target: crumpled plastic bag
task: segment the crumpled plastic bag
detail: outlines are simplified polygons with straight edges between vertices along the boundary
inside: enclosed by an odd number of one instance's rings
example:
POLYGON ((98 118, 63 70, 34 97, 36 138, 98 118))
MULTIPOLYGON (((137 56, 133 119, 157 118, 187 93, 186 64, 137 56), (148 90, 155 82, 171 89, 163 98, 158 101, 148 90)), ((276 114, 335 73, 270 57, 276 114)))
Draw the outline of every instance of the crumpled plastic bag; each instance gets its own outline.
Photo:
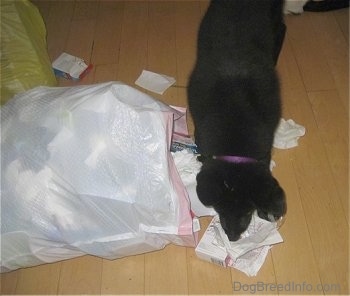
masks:
POLYGON ((177 171, 169 149, 173 132, 185 133, 184 114, 123 83, 112 82, 94 85, 61 88, 53 87, 40 87, 16 96, 1 108, 1 124, 2 128, 1 147, 2 166, 1 201, 1 272, 70 258, 87 254, 113 259, 160 249, 169 243, 195 247, 198 234, 193 232, 192 218, 188 195, 177 171))
POLYGON ((58 85, 52 69, 50 60, 47 52, 46 37, 46 30, 44 22, 38 9, 28 0, 1 0, 1 50, 0 54, 1 64, 1 105, 16 94, 23 92, 39 85, 52 86, 58 85))

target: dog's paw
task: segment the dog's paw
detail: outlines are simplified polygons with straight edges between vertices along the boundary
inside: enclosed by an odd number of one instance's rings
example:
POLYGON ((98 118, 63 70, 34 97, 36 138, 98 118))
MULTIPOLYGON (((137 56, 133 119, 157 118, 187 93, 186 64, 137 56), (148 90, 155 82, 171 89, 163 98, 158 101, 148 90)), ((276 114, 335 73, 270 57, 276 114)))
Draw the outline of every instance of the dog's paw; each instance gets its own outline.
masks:
POLYGON ((257 213, 259 217, 268 221, 274 222, 278 220, 286 214, 287 209, 287 205, 284 196, 281 198, 273 201, 268 207, 263 209, 258 207, 257 212, 257 213))

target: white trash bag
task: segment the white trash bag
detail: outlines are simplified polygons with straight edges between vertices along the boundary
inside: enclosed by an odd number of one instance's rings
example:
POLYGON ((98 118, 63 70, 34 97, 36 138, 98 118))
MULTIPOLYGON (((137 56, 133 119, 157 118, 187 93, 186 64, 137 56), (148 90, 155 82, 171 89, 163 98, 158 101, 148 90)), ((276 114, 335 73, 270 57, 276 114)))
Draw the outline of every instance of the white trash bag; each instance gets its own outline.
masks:
POLYGON ((177 129, 181 134, 186 126, 184 114, 127 85, 117 82, 93 85, 61 88, 40 87, 16 96, 1 108, 1 272, 70 258, 87 254, 113 259, 160 249, 169 243, 187 246, 195 246, 198 234, 193 231, 191 211, 187 192, 180 178, 169 150, 172 132, 177 129))

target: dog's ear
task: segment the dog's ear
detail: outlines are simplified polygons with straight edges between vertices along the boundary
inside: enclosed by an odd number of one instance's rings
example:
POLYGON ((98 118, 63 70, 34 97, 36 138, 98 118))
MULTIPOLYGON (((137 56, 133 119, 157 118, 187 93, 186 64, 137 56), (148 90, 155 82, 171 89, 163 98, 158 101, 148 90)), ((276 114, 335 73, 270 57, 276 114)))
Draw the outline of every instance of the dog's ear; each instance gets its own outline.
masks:
POLYGON ((220 173, 215 170, 208 169, 206 170, 201 170, 197 176, 197 194, 200 201, 206 206, 213 206, 220 202, 224 197, 227 190, 227 185, 225 185, 225 181, 223 177, 220 173))

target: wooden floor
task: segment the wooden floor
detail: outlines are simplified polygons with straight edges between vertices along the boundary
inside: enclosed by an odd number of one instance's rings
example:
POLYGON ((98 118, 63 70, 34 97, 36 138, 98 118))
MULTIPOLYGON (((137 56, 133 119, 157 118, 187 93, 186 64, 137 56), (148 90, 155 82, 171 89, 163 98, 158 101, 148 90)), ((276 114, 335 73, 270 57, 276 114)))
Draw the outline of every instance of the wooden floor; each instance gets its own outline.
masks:
MULTIPOLYGON (((287 34, 278 65, 281 80, 283 103, 283 117, 292 119, 306 127, 307 133, 301 140, 298 147, 288 150, 274 150, 273 157, 277 164, 274 173, 286 191, 288 202, 287 220, 280 230, 285 242, 272 248, 258 276, 249 278, 239 271, 222 268, 198 259, 193 249, 169 245, 163 250, 113 261, 87 256, 61 262, 23 269, 1 275, 1 294, 240 294, 251 294, 257 289, 256 294, 349 294, 349 177, 348 173, 349 95, 349 48, 348 9, 323 13, 304 13, 300 16, 286 16, 287 34), (280 292, 273 284, 279 284, 280 292)), ((200 20, 207 7, 207 1, 36 1, 47 25, 49 55, 53 59, 64 51, 83 58, 94 64, 94 70, 80 83, 87 84, 112 80, 120 80, 132 85, 143 69, 166 74, 176 78, 177 83, 161 96, 153 95, 166 103, 186 106, 186 88, 188 76, 195 59, 196 34, 200 20)), ((202 229, 206 227, 211 218, 201 218, 202 229)), ((62 80, 59 85, 71 85, 72 83, 62 80)), ((189 118, 189 125, 192 133, 193 126, 189 118)))

